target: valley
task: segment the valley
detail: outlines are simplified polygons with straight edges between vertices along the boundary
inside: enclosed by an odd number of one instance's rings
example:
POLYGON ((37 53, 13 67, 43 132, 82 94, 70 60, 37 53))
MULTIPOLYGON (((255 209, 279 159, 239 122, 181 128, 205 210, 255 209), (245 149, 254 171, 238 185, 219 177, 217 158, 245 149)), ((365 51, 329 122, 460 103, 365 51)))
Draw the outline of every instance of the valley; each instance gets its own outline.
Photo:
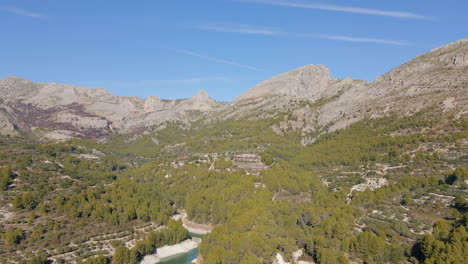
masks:
POLYGON ((328 68, 322 65, 309 65, 278 75, 255 86, 231 102, 218 102, 203 91, 188 99, 163 100, 158 97, 119 97, 101 88, 95 89, 55 83, 37 83, 15 77, 0 79, 0 257, 6 263, 44 263, 127 264, 156 262, 159 249, 191 241, 197 243, 181 255, 158 262, 168 264, 196 262, 209 264, 300 263, 334 264, 349 263, 464 263, 468 249, 468 70, 468 39, 462 39, 419 56, 371 82, 330 77, 328 68))

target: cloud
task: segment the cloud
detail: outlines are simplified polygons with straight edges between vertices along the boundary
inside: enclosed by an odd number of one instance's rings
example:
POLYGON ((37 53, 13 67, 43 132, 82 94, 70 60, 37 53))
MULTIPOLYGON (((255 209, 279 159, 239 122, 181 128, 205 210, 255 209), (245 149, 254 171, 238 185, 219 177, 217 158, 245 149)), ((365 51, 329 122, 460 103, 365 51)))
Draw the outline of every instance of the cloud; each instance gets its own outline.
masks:
POLYGON ((307 37, 325 39, 342 41, 353 42, 358 42, 373 43, 384 44, 402 46, 407 46, 411 45, 410 43, 403 41, 390 40, 374 38, 362 37, 346 36, 338 35, 316 34, 299 34, 296 36, 303 37, 307 37))
POLYGON ((214 23, 205 23, 207 24, 202 24, 190 26, 189 28, 197 29, 201 30, 221 32, 232 33, 252 34, 257 35, 264 35, 269 36, 280 35, 283 33, 280 31, 275 29, 269 28, 250 25, 240 24, 215 23, 214 23))
POLYGON ((48 17, 45 15, 29 11, 22 9, 11 7, 4 6, 0 6, 0 10, 3 10, 13 14, 29 17, 39 19, 43 19, 48 17))
POLYGON ((403 11, 393 11, 376 9, 346 6, 325 4, 315 3, 310 3, 290 1, 278 0, 236 0, 234 1, 243 2, 258 3, 278 6, 293 7, 295 8, 312 9, 341 12, 361 14, 370 15, 392 17, 410 19, 422 19, 429 20, 432 18, 421 14, 403 11))
MULTIPOLYGON (((250 25, 234 24, 212 23, 210 24, 202 24, 188 27, 191 28, 211 31, 220 32, 248 34, 253 34, 277 37, 283 37, 287 36, 292 37, 306 37, 324 39, 353 42, 361 42, 382 44, 402 46, 407 46, 411 44, 405 41, 381 39, 370 37, 365 37, 347 36, 332 34, 320 34, 294 33, 288 32, 278 29, 274 29, 250 25)), ((182 53, 198 57, 202 57, 206 59, 221 61, 226 64, 238 64, 236 63, 228 62, 224 60, 213 58, 191 52, 183 51, 182 53)), ((246 66, 250 68, 254 68, 256 67, 246 66)), ((244 67, 247 65, 241 65, 244 67)))
POLYGON ((222 64, 231 65, 236 67, 241 68, 247 69, 260 72, 273 73, 272 71, 248 65, 238 63, 223 59, 209 56, 190 51, 181 49, 175 49, 176 52, 182 54, 188 55, 190 56, 197 57, 204 60, 211 61, 222 64))

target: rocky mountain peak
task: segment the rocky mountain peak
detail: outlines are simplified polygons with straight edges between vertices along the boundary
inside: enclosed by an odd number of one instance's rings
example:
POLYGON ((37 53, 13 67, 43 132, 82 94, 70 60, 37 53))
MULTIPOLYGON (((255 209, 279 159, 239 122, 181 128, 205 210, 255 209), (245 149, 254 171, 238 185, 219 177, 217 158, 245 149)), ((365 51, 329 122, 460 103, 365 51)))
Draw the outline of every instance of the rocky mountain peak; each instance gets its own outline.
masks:
POLYGON ((328 78, 330 77, 329 72, 329 68, 324 65, 316 65, 311 64, 303 66, 289 72, 294 74, 294 73, 298 74, 298 76, 305 78, 320 79, 324 78, 328 78))
POLYGON ((208 96, 208 94, 205 90, 201 90, 194 95, 194 96, 187 100, 181 103, 181 109, 188 110, 194 110, 204 112, 208 111, 215 107, 219 102, 216 101, 208 96))
POLYGON ((211 99, 206 91, 202 89, 203 90, 198 91, 191 99, 198 101, 207 101, 211 100, 211 99))
POLYGON ((323 65, 306 65, 285 73, 276 76, 260 83, 235 99, 235 101, 254 100, 276 95, 285 95, 292 98, 313 98, 325 91, 330 83, 338 79, 330 78, 329 69, 323 65))

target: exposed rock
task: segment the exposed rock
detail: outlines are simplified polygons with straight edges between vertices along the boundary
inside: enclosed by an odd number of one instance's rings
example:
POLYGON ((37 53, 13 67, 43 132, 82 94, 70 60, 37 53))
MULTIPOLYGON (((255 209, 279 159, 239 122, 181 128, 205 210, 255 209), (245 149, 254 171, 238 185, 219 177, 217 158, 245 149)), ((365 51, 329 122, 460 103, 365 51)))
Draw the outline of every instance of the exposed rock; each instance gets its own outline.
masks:
POLYGON ((81 138, 85 137, 85 135, 74 131, 64 130, 54 130, 52 131, 46 132, 41 135, 44 137, 50 139, 59 141, 63 141, 74 138, 81 138))
POLYGON ((340 80, 329 76, 328 69, 321 65, 310 65, 276 76, 257 85, 238 97, 232 102, 219 108, 214 115, 219 119, 232 118, 248 118, 252 119, 268 117, 266 113, 277 110, 285 112, 293 110, 293 115, 271 128, 279 134, 290 131, 303 130, 303 145, 314 141, 317 135, 309 137, 308 134, 323 130, 332 131, 343 128, 365 118, 377 118, 394 114, 402 116, 409 115, 441 103, 445 111, 453 110, 456 117, 468 114, 468 69, 467 65, 468 39, 464 39, 439 48, 422 55, 379 77, 372 83, 347 78, 340 80), (303 100, 315 103, 309 110, 304 107, 295 110, 296 105, 303 100))
POLYGON ((13 210, 13 206, 10 204, 7 205, 2 207, 0 207, 0 223, 1 223, 8 220, 9 219, 14 215, 13 210))
MULTIPOLYGON (((271 127, 274 131, 280 134, 301 130, 303 145, 311 143, 321 134, 343 128, 353 123, 366 118, 377 118, 393 114, 408 115, 436 106, 458 117, 468 114, 468 39, 462 39, 417 57, 381 76, 371 83, 350 78, 338 79, 330 76, 328 68, 322 65, 307 65, 262 82, 237 97, 233 102, 223 103, 211 99, 205 91, 201 91, 191 98, 176 100, 163 100, 156 96, 149 96, 145 99, 134 97, 121 97, 113 94, 102 88, 90 89, 73 85, 50 83, 38 83, 15 77, 7 77, 0 80, 0 133, 16 135, 16 129, 38 132, 46 136, 66 138, 78 136, 101 140, 115 133, 129 133, 140 135, 164 127, 167 122, 175 121, 187 128, 192 121, 202 118, 207 122, 232 118, 253 120, 274 117, 280 112, 290 112, 286 119, 271 127)), ((248 168, 252 164, 246 162, 248 168)))
POLYGON ((333 93, 333 91, 327 91, 330 84, 337 81, 329 76, 329 69, 323 65, 307 65, 286 73, 281 74, 270 79, 262 82, 236 98, 235 101, 250 100, 260 99, 266 97, 274 95, 285 94, 297 98, 308 98, 321 96, 324 92, 333 93))
POLYGON ((162 100, 157 96, 149 96, 145 99, 144 104, 144 108, 145 112, 152 112, 160 110, 162 110, 162 108, 161 108, 163 104, 162 100))
POLYGON ((2 113, 1 108, 0 109, 0 135, 17 135, 17 132, 15 131, 15 127, 11 121, 10 121, 5 113, 2 113))
POLYGON ((281 254, 278 252, 276 255, 275 259, 273 260, 272 264, 290 264, 290 262, 286 262, 281 254))
POLYGON ((194 121, 202 113, 224 104, 210 98, 205 91, 201 91, 190 99, 174 100, 162 100, 156 96, 149 96, 145 99, 134 97, 119 97, 102 88, 89 89, 82 87, 64 84, 48 83, 37 83, 16 77, 6 77, 0 81, 0 106, 0 133, 14 133, 14 127, 17 126, 21 129, 31 131, 38 129, 44 131, 43 136, 59 139, 63 139, 76 136, 97 139, 104 139, 109 135, 115 133, 126 133, 143 130, 154 129, 168 121, 179 121, 183 123, 194 121))
POLYGON ((384 178, 365 178, 365 183, 358 184, 353 186, 352 187, 347 197, 347 202, 349 203, 353 197, 352 194, 353 191, 363 192, 367 189, 371 190, 372 191, 378 188, 380 188, 389 184, 388 180, 384 178))
POLYGON ((442 47, 436 48, 430 52, 440 56, 439 57, 438 61, 447 65, 456 66, 468 66, 468 39, 463 39, 454 42, 442 47), (446 52, 454 50, 456 52, 446 52))
POLYGON ((465 65, 468 47, 468 41, 465 39, 434 50, 429 53, 421 55, 397 68, 377 78, 373 83, 356 86, 346 91, 334 101, 324 105, 317 120, 320 127, 333 123, 329 130, 339 129, 364 118, 374 118, 396 113, 400 115, 409 115, 434 105, 434 103, 443 101, 450 97, 457 98, 450 103, 459 105, 457 111, 466 113, 468 106, 468 69, 465 65))
POLYGON ((262 82, 240 95, 232 102, 221 107, 211 114, 219 119, 236 118, 241 118, 252 115, 255 118, 264 118, 266 113, 271 110, 283 110, 302 101, 313 102, 334 97, 356 85, 366 83, 365 81, 359 80, 352 80, 351 78, 339 79, 330 77, 328 68, 323 65, 307 65, 288 72, 284 73, 262 82))
POLYGON ((204 112, 212 109, 218 105, 218 103, 214 100, 209 97, 207 92, 204 90, 200 90, 196 95, 189 99, 181 103, 181 108, 185 110, 196 110, 204 112))
POLYGON ((366 183, 360 183, 362 184, 355 185, 351 188, 351 192, 355 190, 361 192, 365 191, 367 189, 374 190, 383 186, 388 185, 388 180, 384 178, 365 178, 366 183))
POLYGON ((234 168, 244 169, 245 171, 249 173, 258 174, 260 171, 268 169, 268 166, 262 163, 260 155, 256 154, 238 154, 233 157, 233 162, 234 168))
POLYGON ((298 259, 304 255, 304 250, 302 249, 300 249, 292 253, 292 257, 295 263, 296 261, 296 263, 300 260, 298 259))

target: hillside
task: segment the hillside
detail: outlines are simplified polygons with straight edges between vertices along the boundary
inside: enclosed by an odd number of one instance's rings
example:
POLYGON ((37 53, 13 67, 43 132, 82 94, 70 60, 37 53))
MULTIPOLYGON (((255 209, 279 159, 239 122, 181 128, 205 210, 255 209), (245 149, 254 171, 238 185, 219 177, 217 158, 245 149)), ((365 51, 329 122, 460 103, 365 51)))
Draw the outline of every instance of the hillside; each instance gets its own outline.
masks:
MULTIPOLYGON (((247 119, 267 117, 282 112, 293 111, 291 116, 304 124, 293 122, 291 126, 299 128, 306 134, 319 131, 333 131, 363 119, 387 116, 391 114, 410 115, 429 107, 437 101, 443 109, 456 109, 460 115, 466 113, 468 77, 466 71, 468 64, 468 39, 463 39, 422 55, 379 77, 372 83, 346 78, 341 80, 330 76, 328 68, 322 65, 308 65, 274 77, 259 84, 240 95, 232 102, 226 104, 212 100, 204 90, 189 99, 175 100, 162 100, 156 96, 150 96, 145 99, 134 97, 119 97, 102 88, 90 89, 71 85, 50 83, 38 83, 14 77, 6 77, 0 81, 0 131, 4 134, 16 134, 18 130, 35 132, 49 138, 64 139, 74 137, 105 140, 114 134, 141 133, 159 129, 169 122, 180 122, 185 125, 200 119, 206 120, 247 119)), ((311 139, 303 136, 307 142, 311 139)))
POLYGON ((15 77, 6 77, 0 81, 0 121, 0 132, 4 134, 17 134, 17 130, 36 133, 47 138, 63 140, 75 137, 102 140, 108 139, 110 135, 118 133, 128 133, 155 129, 169 121, 179 121, 187 123, 196 119, 200 114, 222 104, 210 98, 205 91, 201 91, 191 98, 176 100, 163 100, 156 96, 149 96, 145 99, 134 97, 119 97, 102 88, 90 89, 71 85, 51 83, 35 83, 31 81, 15 77))
POLYGON ((215 227, 201 240, 199 260, 203 263, 417 263, 464 263, 468 249, 468 205, 468 39, 462 39, 417 57, 371 82, 332 78, 324 65, 307 65, 262 82, 228 103, 214 101, 203 90, 190 99, 168 101, 152 95, 146 99, 116 96, 101 88, 95 89, 52 83, 36 83, 15 77, 0 79, 0 256, 8 263, 111 263, 137 263, 142 257, 167 244, 176 244, 190 236, 177 219, 182 211, 195 226, 215 227))

